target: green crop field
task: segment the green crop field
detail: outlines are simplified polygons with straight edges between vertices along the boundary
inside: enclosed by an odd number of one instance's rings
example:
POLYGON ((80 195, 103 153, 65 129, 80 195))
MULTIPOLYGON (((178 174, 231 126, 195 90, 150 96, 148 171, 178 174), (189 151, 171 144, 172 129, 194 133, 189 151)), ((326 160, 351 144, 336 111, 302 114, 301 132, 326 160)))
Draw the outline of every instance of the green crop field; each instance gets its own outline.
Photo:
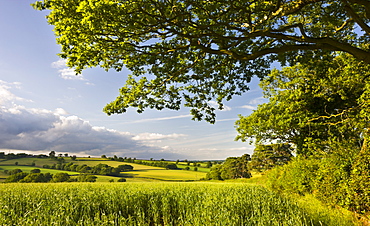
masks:
POLYGON ((284 198, 261 187, 240 183, 161 183, 70 183, 48 184, 0 184, 1 195, 0 200, 2 207, 0 211, 0 225, 141 225, 262 225, 333 225, 337 226, 346 225, 354 225, 353 219, 349 215, 345 215, 337 210, 325 210, 316 207, 312 208, 307 207, 310 203, 301 204, 290 199, 284 198))

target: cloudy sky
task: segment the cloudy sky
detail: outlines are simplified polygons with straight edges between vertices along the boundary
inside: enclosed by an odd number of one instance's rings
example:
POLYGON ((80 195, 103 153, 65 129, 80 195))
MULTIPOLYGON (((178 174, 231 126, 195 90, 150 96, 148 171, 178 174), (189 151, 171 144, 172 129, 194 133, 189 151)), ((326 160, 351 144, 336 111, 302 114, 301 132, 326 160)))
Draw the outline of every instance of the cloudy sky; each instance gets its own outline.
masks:
POLYGON ((122 115, 107 116, 102 110, 106 103, 113 101, 118 94, 118 90, 124 83, 129 71, 116 72, 112 71, 107 72, 98 68, 85 70, 81 76, 75 76, 72 70, 66 67, 64 61, 58 58, 60 47, 56 44, 52 26, 48 25, 45 18, 46 12, 35 11, 30 5, 34 0, 0 0, 0 26, 1 30, 0 41, 0 150, 5 152, 48 153, 52 150, 58 153, 67 153, 82 156, 102 156, 100 155, 143 158, 188 159, 196 160, 209 159, 224 159, 231 156, 240 156, 246 153, 251 154, 254 147, 246 143, 233 141, 237 134, 233 125, 239 114, 248 115, 263 101, 257 80, 251 84, 251 90, 244 95, 227 102, 225 110, 217 112, 217 122, 213 125, 206 122, 196 122, 191 120, 188 109, 184 108, 179 111, 160 111, 148 110, 140 115, 133 109, 122 115))

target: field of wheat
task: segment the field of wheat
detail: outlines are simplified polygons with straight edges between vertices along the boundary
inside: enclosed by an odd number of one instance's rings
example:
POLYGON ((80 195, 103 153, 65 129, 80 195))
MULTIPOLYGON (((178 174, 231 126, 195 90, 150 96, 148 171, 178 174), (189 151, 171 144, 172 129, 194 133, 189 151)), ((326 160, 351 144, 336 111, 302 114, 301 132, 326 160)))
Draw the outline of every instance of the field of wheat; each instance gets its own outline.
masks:
POLYGON ((351 219, 345 217, 334 211, 309 211, 296 202, 273 193, 261 187, 242 183, 115 183, 61 183, 59 184, 0 184, 1 196, 0 225, 135 225, 259 225, 336 225, 353 225, 351 219))

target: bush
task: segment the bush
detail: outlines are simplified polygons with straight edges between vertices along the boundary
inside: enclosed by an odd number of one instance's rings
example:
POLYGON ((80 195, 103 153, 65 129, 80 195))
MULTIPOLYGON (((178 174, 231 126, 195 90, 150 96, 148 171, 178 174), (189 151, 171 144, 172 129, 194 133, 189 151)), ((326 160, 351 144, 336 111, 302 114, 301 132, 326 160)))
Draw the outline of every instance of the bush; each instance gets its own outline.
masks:
POLYGON ((5 182, 8 183, 14 182, 18 182, 24 178, 28 175, 28 173, 22 172, 18 173, 17 173, 10 176, 5 179, 5 182))
POLYGON ((70 177, 69 174, 65 173, 55 173, 57 174, 53 175, 52 180, 52 182, 64 182, 69 181, 70 177))
POLYGON ((48 182, 50 179, 46 177, 45 176, 43 173, 31 173, 29 174, 18 182, 27 183, 33 183, 48 182))
POLYGON ((166 169, 172 169, 175 170, 173 169, 178 169, 176 164, 167 164, 166 167, 166 169))
POLYGON ((307 159, 299 157, 295 157, 291 162, 287 164, 282 166, 276 167, 266 173, 267 177, 267 186, 274 190, 281 192, 281 191, 285 191, 293 193, 303 194, 311 191, 312 193, 316 177, 316 174, 320 164, 320 160, 314 159, 307 159))
POLYGON ((352 170, 349 185, 350 183, 350 209, 358 212, 365 213, 369 213, 370 211, 370 156, 369 149, 363 149, 359 154, 353 166, 352 170))
POLYGON ((32 173, 40 173, 42 171, 39 169, 33 169, 29 172, 32 173))
POLYGON ((8 172, 9 175, 13 175, 19 173, 23 172, 22 171, 21 169, 14 169, 8 172))
POLYGON ((80 182, 96 182, 97 177, 93 175, 87 174, 81 174, 77 177, 77 181, 80 182))
POLYGON ((125 178, 121 178, 116 181, 118 182, 126 182, 126 179, 125 178))
POLYGON ((50 169, 51 167, 52 166, 46 164, 42 166, 44 167, 42 168, 50 169))

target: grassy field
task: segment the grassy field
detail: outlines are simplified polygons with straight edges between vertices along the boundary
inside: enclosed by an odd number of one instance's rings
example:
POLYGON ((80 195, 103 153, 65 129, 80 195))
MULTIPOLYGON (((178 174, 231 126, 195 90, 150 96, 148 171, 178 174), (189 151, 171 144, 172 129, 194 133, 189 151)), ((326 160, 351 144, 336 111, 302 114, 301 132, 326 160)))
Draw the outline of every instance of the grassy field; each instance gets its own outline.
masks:
MULTIPOLYGON (((77 158, 74 162, 69 158, 65 158, 65 163, 72 162, 75 164, 81 165, 85 164, 89 166, 94 166, 100 164, 106 164, 113 167, 116 167, 123 164, 128 164, 133 166, 135 170, 121 173, 122 176, 125 177, 128 182, 144 182, 167 181, 195 181, 205 177, 206 173, 205 171, 179 170, 169 170, 159 167, 155 167, 132 163, 114 161, 102 158, 77 158)), ((3 173, 3 170, 12 170, 18 168, 25 172, 28 172, 35 168, 40 168, 42 174, 43 173, 48 173, 54 174, 58 172, 66 172, 72 175, 74 174, 78 174, 77 172, 65 171, 41 168, 44 165, 52 165, 58 162, 49 158, 21 158, 19 159, 14 159, 0 162, 0 182, 5 180, 8 175, 3 173), (17 161, 18 165, 14 165, 17 161), (30 165, 35 164, 35 167, 30 165)), ((97 182, 107 182, 111 180, 117 181, 118 177, 105 176, 97 175, 97 182)))
POLYGON ((1 191, 0 202, 3 206, 0 210, 0 225, 185 225, 262 225, 322 225, 345 226, 356 225, 352 216, 335 209, 324 208, 306 201, 304 205, 291 199, 282 197, 259 186, 255 186, 243 183, 217 183, 203 182, 175 183, 171 182, 163 183, 71 183, 49 184, 0 184, 1 191))

